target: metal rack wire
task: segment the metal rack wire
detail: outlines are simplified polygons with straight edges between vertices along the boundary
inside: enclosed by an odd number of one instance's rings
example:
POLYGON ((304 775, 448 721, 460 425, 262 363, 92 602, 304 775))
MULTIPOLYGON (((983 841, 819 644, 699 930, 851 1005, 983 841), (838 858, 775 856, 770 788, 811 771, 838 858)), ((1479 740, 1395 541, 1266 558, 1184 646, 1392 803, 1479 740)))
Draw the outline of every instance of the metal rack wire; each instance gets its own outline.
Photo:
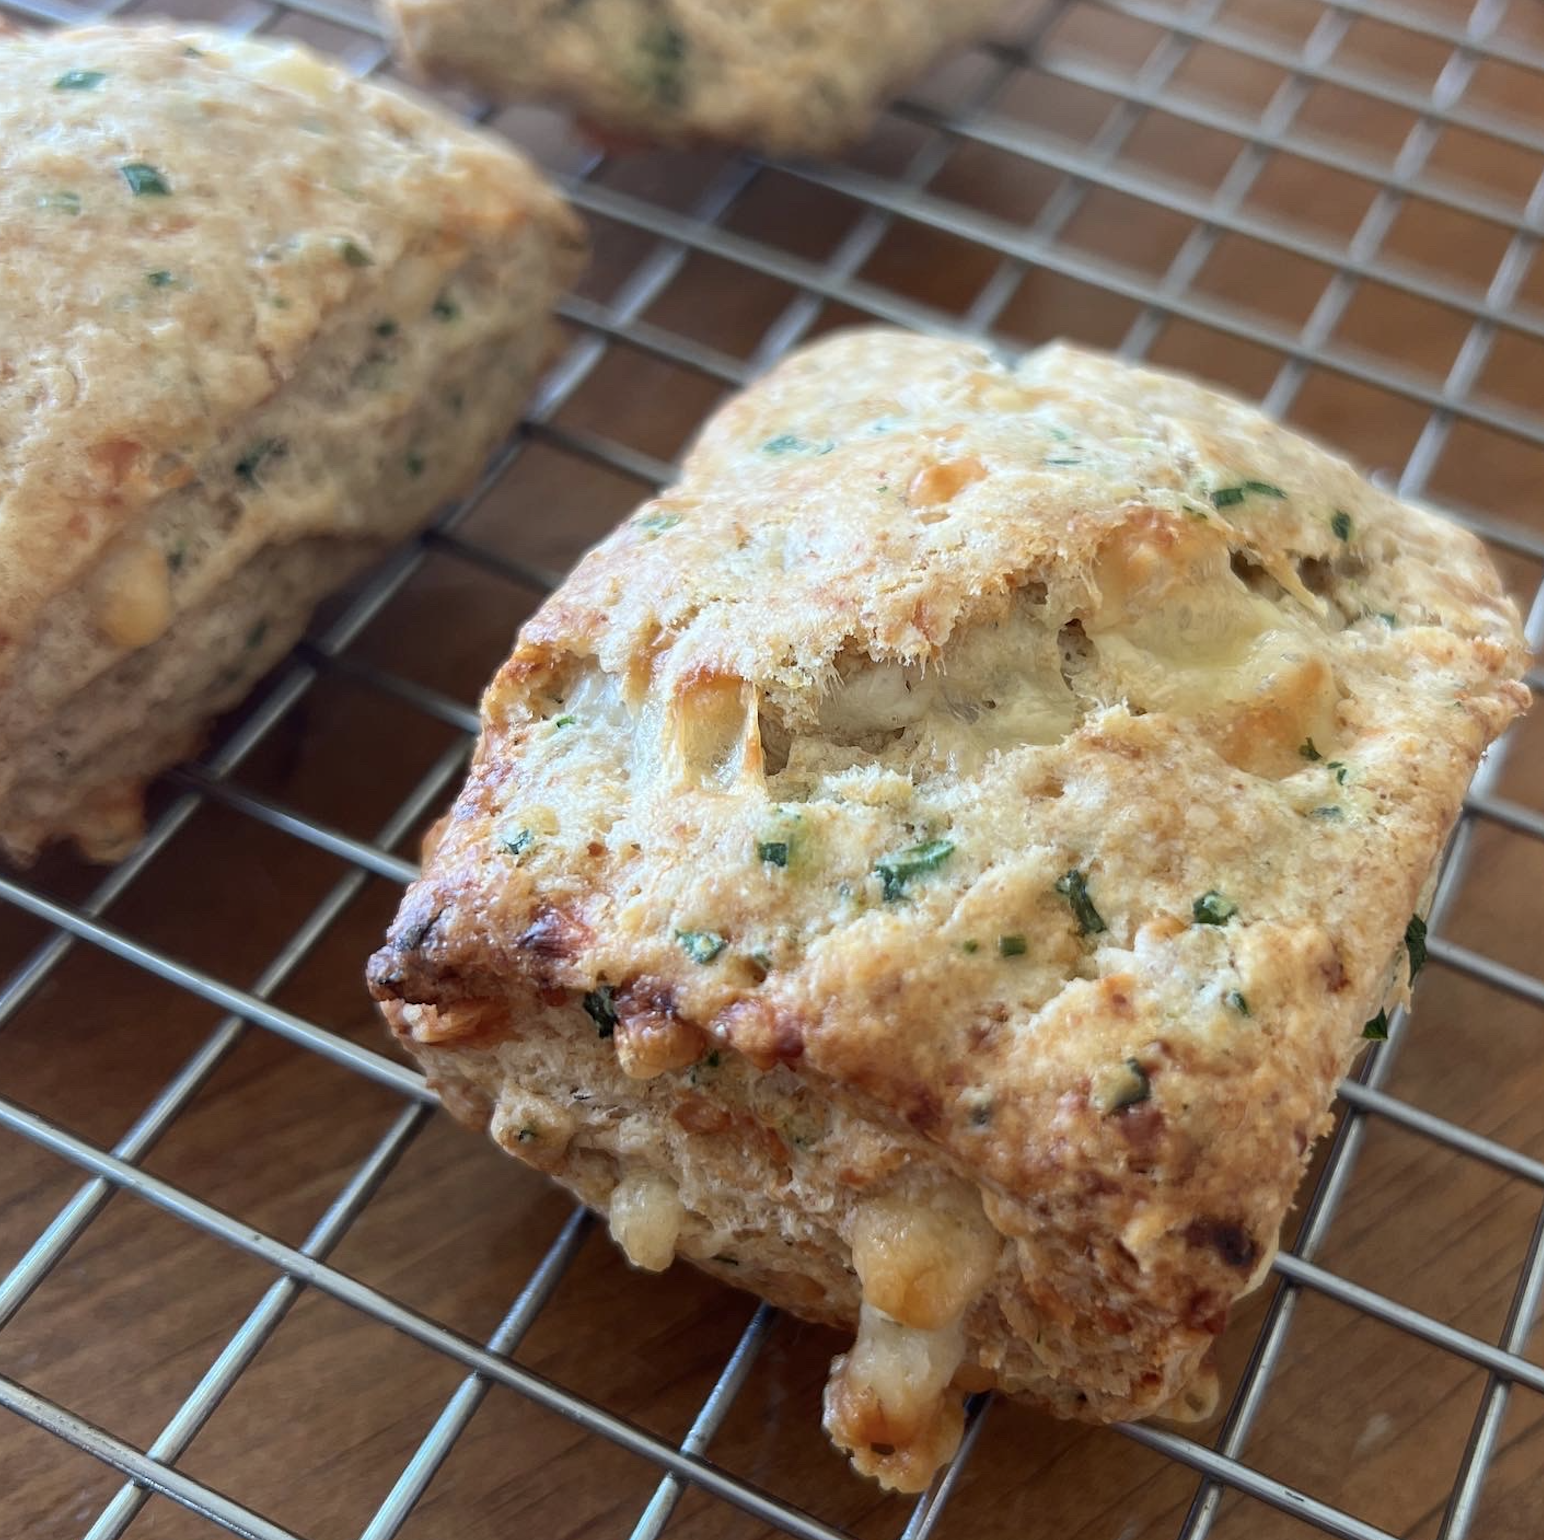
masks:
MULTIPOLYGON (((734 229, 732 215, 768 168, 745 158, 725 160, 684 211, 616 183, 598 155, 562 169, 567 192, 592 217, 643 240, 643 253, 606 297, 582 294, 564 304, 573 340, 532 404, 525 423, 470 497, 370 577, 341 614, 294 653, 216 750, 170 778, 174 793, 136 853, 73 902, 19 878, 0 876, 0 899, 46 926, 46 938, 0 987, 0 1030, 86 947, 100 949, 228 1013, 110 1150, 0 1094, 0 1126, 71 1164, 83 1181, 0 1282, 1 1333, 120 1190, 261 1261, 275 1279, 150 1446, 142 1449, 10 1376, 0 1376, 0 1405, 119 1471, 126 1482, 83 1532, 94 1540, 124 1535, 152 1492, 253 1540, 305 1540, 178 1466, 181 1456, 305 1289, 319 1291, 441 1354, 466 1374, 362 1531, 363 1540, 397 1535, 488 1393, 521 1395, 657 1466, 660 1484, 631 1527, 637 1538, 662 1533, 688 1484, 747 1512, 775 1533, 830 1540, 836 1529, 714 1464, 710 1446, 774 1327, 774 1312, 756 1309, 682 1442, 672 1443, 514 1362, 512 1354, 562 1283, 589 1225, 576 1209, 482 1346, 328 1262, 429 1118, 429 1095, 416 1072, 274 1003, 372 877, 407 882, 414 869, 395 849, 451 792, 467 752, 462 738, 441 754, 371 840, 319 822, 243 784, 243 766, 324 677, 339 674, 425 718, 473 732, 471 706, 358 656, 357 639, 432 555, 532 589, 552 576, 465 533, 475 513, 532 443, 647 484, 669 475, 658 457, 565 420, 566 409, 615 347, 650 356, 723 386, 740 386, 838 312, 1019 341, 1008 317, 1027 274, 1051 274, 1085 287, 1125 321, 1120 351, 1143 358, 1176 321, 1272 356, 1260 395, 1270 411, 1290 415, 1310 380, 1325 372, 1417 410, 1421 422, 1396 477, 1403 493, 1427 494, 1455 432, 1481 428, 1533 449, 1544 445, 1544 404, 1502 399, 1484 385, 1498 338, 1544 342, 1544 313, 1525 297, 1544 224, 1544 113, 1520 118, 1472 96, 1476 80, 1497 67, 1519 73, 1544 100, 1544 27, 1509 27, 1506 0, 1411 11, 1388 0, 1253 6, 1220 0, 1055 0, 1027 14, 1017 37, 972 49, 966 85, 898 104, 905 151, 878 170, 847 164, 775 169, 852 206, 843 238, 817 259, 734 229), (277 1035, 401 1097, 401 1112, 297 1247, 150 1174, 142 1162, 252 1027, 277 1035), (248 987, 179 960, 114 917, 126 895, 210 802, 331 854, 345 871, 248 987), (698 256, 777 282, 787 295, 745 357, 650 318, 650 312, 698 256), (1368 283, 1441 308, 1463 326, 1445 370, 1421 373, 1343 339, 1342 323, 1368 283), (1230 239, 1245 239, 1313 265, 1326 276, 1297 321, 1267 317, 1202 281, 1230 239), (970 301, 951 313, 876 274, 875 259, 899 228, 938 232, 988 260, 970 301), (1398 218, 1413 200, 1499 231, 1502 249, 1488 274, 1466 285, 1389 249, 1398 218), (1316 174, 1359 178, 1371 194, 1342 237, 1259 214, 1250 200, 1275 160, 1287 155, 1316 174), (1070 237, 1093 197, 1113 194, 1184 217, 1186 232, 1156 269, 1090 250, 1070 237), (1050 175, 1050 191, 1026 223, 972 205, 939 185, 962 146, 1050 175), (1232 150, 1212 190, 1136 169, 1124 155, 1155 115, 1226 139, 1232 150), (1085 139, 1059 134, 1000 105, 1028 74, 1104 104, 1085 139), (1405 115, 1392 150, 1303 126, 1304 111, 1329 90, 1405 115), (1446 134, 1473 134, 1531 163, 1532 183, 1517 193, 1454 176, 1439 163, 1446 134), (1265 79, 1255 106, 1232 106, 1185 83, 1202 53, 1265 79), (1371 27, 1431 51, 1426 80, 1380 68, 1357 44, 1371 27)), ((1210 1443, 1149 1425, 1118 1430, 1200 1478, 1178 1532, 1188 1540, 1211 1535, 1225 1493, 1236 1491, 1346 1540, 1387 1540, 1388 1531, 1259 1469, 1245 1457, 1305 1295, 1327 1298, 1484 1371, 1485 1389, 1436 1531, 1446 1540, 1470 1537, 1515 1388, 1544 1393, 1544 1371, 1526 1352, 1544 1293, 1544 1207, 1539 1207, 1500 1336, 1492 1341, 1353 1281, 1316 1260, 1345 1201, 1369 1126, 1394 1125, 1526 1183, 1544 1201, 1544 1160, 1390 1092, 1404 1020, 1342 1089, 1345 1112, 1293 1243, 1275 1262, 1276 1288, 1225 1420, 1210 1443)), ((1477 826, 1544 841, 1544 812, 1501 793, 1502 761, 1493 757, 1471 792, 1432 916, 1431 960, 1544 1012, 1544 978, 1445 935, 1477 826)), ((259 0, 223 20, 256 31, 308 17, 344 31, 351 64, 371 72, 387 59, 377 22, 346 0, 259 0)), ((905 1520, 904 1540, 922 1540, 941 1526, 987 1420, 988 1401, 976 1398, 960 1459, 905 1520)), ((1537 579, 1544 535, 1472 504, 1451 511, 1537 579)), ((0 0, 0 9, 31 25, 100 17, 51 0, 0 0)), ((1544 583, 1533 592, 1529 634, 1544 638, 1544 583)))

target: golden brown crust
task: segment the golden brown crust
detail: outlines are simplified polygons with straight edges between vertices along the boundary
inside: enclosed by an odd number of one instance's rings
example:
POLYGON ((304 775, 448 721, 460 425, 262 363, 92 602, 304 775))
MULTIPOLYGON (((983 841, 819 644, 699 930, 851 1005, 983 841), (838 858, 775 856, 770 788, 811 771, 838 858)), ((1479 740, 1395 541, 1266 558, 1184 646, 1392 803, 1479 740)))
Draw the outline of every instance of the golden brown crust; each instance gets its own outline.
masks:
MULTIPOLYGON (((671 488, 591 553, 528 626, 484 700, 484 733, 470 777, 369 975, 377 998, 431 1008, 393 1019, 424 1053, 415 1022, 463 999, 501 1002, 505 1020, 477 1041, 438 1040, 427 1058, 436 1074, 501 1095, 551 1095, 525 1057, 539 1033, 571 1064, 596 1041, 579 997, 604 1007, 622 1070, 643 1075, 628 1115, 672 1127, 662 1144, 607 1153, 616 1170, 642 1159, 713 1196, 704 1169, 761 1196, 765 1231, 789 1205, 828 1217, 807 1255, 852 1245, 853 1213, 903 1181, 976 1194, 1004 1250, 995 1281, 965 1320, 972 1360, 1063 1414, 1108 1418, 1154 1413, 1184 1391, 1233 1300, 1263 1273, 1308 1151, 1368 1018, 1406 983, 1404 937, 1481 751, 1526 704, 1517 616, 1473 537, 1370 486, 1340 460, 1201 386, 1056 346, 1009 370, 975 347, 875 330, 828 340, 800 354, 716 415, 671 488), (714 1140, 712 1108, 737 1116, 757 1083, 801 1086, 831 1121, 787 1153, 787 1185, 690 1142, 714 1140), (736 1070, 728 1087, 679 1065, 697 1037, 736 1070)), ((584 1152, 607 1148, 594 1121, 579 1113, 552 1168, 595 1200, 608 1190, 584 1152)))

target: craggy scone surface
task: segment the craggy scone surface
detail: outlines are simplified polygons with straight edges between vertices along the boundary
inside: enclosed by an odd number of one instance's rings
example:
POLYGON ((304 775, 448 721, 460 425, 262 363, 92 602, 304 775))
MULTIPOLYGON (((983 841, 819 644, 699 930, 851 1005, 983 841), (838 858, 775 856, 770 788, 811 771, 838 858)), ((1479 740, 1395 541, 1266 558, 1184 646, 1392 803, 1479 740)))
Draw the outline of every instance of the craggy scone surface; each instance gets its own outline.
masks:
POLYGON ((884 100, 948 47, 979 34, 1004 7, 1003 0, 657 0, 388 0, 405 54, 430 73, 464 81, 501 98, 535 95, 563 99, 593 123, 622 135, 664 143, 712 140, 751 144, 775 153, 828 152, 861 135, 884 100))
MULTIPOLYGON (((1024 1284, 1007 1317, 1019 1336, 1064 1327, 1089 1356, 1062 1355, 1057 1409, 1104 1418, 1156 1410, 1268 1257, 1309 1147, 1367 1020, 1408 980, 1406 933, 1481 751, 1526 703, 1517 617, 1474 538, 1373 488, 1348 466, 1238 404, 1184 381, 1054 346, 1009 369, 971 345, 875 331, 838 336, 796 356, 714 418, 673 486, 595 549, 530 623, 484 699, 484 735, 469 779, 371 972, 377 996, 402 1003, 502 1002, 462 1035, 469 1054, 599 993, 615 1023, 611 1046, 631 1075, 677 1074, 709 1051, 804 1084, 931 1151, 942 1168, 980 1188, 988 1220, 1013 1243, 1024 1284)), ((853 1152, 815 1142, 786 1155, 842 1179, 853 1152)))

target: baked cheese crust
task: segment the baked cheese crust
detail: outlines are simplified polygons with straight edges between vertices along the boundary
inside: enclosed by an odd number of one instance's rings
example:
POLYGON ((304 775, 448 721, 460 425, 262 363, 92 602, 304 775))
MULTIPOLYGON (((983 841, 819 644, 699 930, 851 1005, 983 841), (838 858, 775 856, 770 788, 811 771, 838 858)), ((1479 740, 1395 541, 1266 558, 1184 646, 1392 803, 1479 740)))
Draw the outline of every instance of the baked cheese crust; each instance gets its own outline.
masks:
POLYGON ((579 223, 523 157, 386 88, 357 81, 299 47, 150 28, 98 27, 0 38, 0 486, 0 845, 24 860, 46 839, 73 834, 93 855, 117 856, 137 831, 142 782, 195 744, 201 728, 291 646, 316 600, 409 531, 471 478, 511 423, 550 341, 548 312, 581 259, 579 223))
POLYGON ((863 135, 883 102, 945 50, 983 32, 1006 0, 696 0, 387 0, 400 51, 422 71, 465 84, 500 99, 535 97, 561 100, 613 136, 664 144, 722 141, 783 155, 828 153, 863 135))
POLYGON ((1055 345, 1010 368, 975 346, 875 329, 810 346, 717 413, 671 486, 593 551, 531 621, 487 693, 475 765, 369 973, 372 990, 453 1111, 604 1209, 633 1260, 657 1268, 678 1253, 805 1316, 860 1328, 827 1393, 826 1424, 863 1470, 908 1491, 922 1486, 959 1437, 959 1388, 995 1384, 1063 1415, 1097 1420, 1207 1412, 1206 1355, 1234 1300, 1264 1275, 1309 1150, 1369 1019, 1406 989, 1434 867, 1481 753, 1527 703, 1518 617, 1477 540, 1439 517, 1386 495, 1326 451, 1202 385, 1055 345))

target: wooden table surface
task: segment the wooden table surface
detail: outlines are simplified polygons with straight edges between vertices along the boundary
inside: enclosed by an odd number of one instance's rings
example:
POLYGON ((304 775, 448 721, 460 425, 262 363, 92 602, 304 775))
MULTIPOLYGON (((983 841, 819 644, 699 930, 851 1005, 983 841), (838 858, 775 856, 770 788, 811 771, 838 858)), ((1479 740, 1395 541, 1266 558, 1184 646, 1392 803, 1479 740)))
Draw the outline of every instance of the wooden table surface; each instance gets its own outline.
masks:
MULTIPOLYGON (((1164 40, 1157 26, 1078 3, 1047 29, 1040 66, 1019 68, 991 100, 996 116, 1067 156, 1109 150, 1103 183, 1076 196, 1049 152, 1027 160, 980 140, 952 144, 928 188, 959 220, 890 222, 854 271, 873 291, 963 317, 999 267, 968 218, 1022 231, 1072 199, 1054 246, 1089 272, 1017 269, 995 329, 1020 346, 1060 334, 1117 346, 1144 312, 1102 282, 1111 262, 1158 282, 1198 229, 1186 206, 1214 196, 1245 142, 1185 115, 1149 110, 1109 128, 1115 97, 1076 82, 1079 60, 1131 79, 1164 40)), ((1381 281, 1383 261, 1413 265, 1478 302, 1507 250, 1508 232, 1421 191, 1462 184, 1521 214, 1544 169, 1544 156, 1447 125, 1415 157, 1416 114, 1323 82, 1304 90, 1290 132, 1391 168, 1403 151, 1415 190, 1382 216, 1376 183, 1281 150, 1266 154, 1240 206, 1249 218, 1340 250, 1360 232, 1371 272, 1350 288, 1329 339, 1424 389, 1439 390, 1469 333, 1471 316, 1381 281)), ((306 1289, 181 1459, 181 1468, 313 1540, 358 1536, 463 1376, 452 1361, 306 1289)), ((0 1335, 0 1371, 140 1447, 148 1447, 275 1277, 269 1268, 133 1196, 117 1193, 0 1335)), ((1461 1358, 1308 1290, 1243 1456, 1251 1465, 1394 1534, 1435 1538, 1487 1377, 1461 1358)), ((251 1026, 144 1160, 145 1169, 279 1239, 299 1243, 402 1110, 398 1096, 251 1026)), ((1333 1272, 1490 1343, 1501 1336, 1542 1196, 1537 1186, 1374 1118, 1317 1261, 1333 1272)), ((335 1265, 470 1338, 486 1340, 571 1212, 564 1196, 435 1113, 330 1256, 335 1265)), ((219 1021, 217 1008, 94 946, 77 944, 0 1031, 0 1093, 104 1148, 112 1145, 219 1021)), ((755 1305, 682 1265, 659 1277, 633 1274, 594 1232, 517 1350, 516 1361, 664 1437, 681 1439, 755 1305)), ((644 494, 638 480, 584 453, 587 434, 669 462, 724 391, 722 382, 631 346, 615 345, 519 454, 458 537, 555 576, 644 494)), ((209 800, 109 909, 110 924, 144 944, 245 988, 347 870, 344 860, 209 800)), ((401 1533, 416 1540, 626 1535, 657 1484, 658 1470, 502 1388, 489 1393, 401 1533)), ((1123 1437, 996 1404, 937 1534, 1118 1540, 1174 1535, 1198 1485, 1195 1474, 1123 1437)), ((232 778, 237 785, 358 838, 371 839, 458 733, 345 668, 329 667, 232 778)), ((1427 969, 1387 1090, 1534 1158, 1544 1158, 1544 1014, 1522 999, 1440 964, 1427 969)), ((819 1391, 836 1336, 779 1319, 710 1452, 729 1471, 863 1538, 898 1535, 908 1507, 848 1474, 819 1433, 819 1391)), ((1424 434, 1437 434, 1427 493, 1541 532, 1544 450, 1458 416, 1435 430, 1423 404, 1310 361, 1284 415, 1395 480, 1424 434)), ((539 592, 437 549, 348 650, 348 658, 471 703, 539 592)), ((1285 363, 1271 336, 1311 326, 1334 269, 1236 230, 1216 239, 1187 292, 1258 318, 1261 342, 1194 320, 1157 317, 1148 356, 1261 398, 1285 363)), ((639 319, 747 361, 782 317, 819 331, 863 317, 842 301, 808 307, 783 278, 701 252, 687 255, 639 319)), ((1544 842, 1480 821, 1441 936, 1539 977, 1544 842)), ((82 1535, 120 1483, 112 1471, 16 1418, 0 1419, 0 1537, 53 1540, 82 1535)), ((398 896, 393 883, 371 876, 274 997, 279 1005, 355 1042, 386 1050, 359 976, 398 896)), ((719 221, 758 252, 823 264, 866 217, 849 190, 782 169, 758 168, 719 221)), ((1473 1536, 1533 1540, 1544 1533, 1544 1401, 1514 1391, 1473 1536)), ((84 1180, 80 1169, 0 1131, 0 1272, 9 1268, 84 1180)), ((1179 50, 1166 90, 1215 113, 1262 115, 1288 77, 1280 67, 1204 42, 1179 50)), ((630 207, 690 211, 733 169, 728 155, 643 155, 598 167, 590 186, 630 207)), ((1348 14, 1336 61, 1424 93, 1445 66, 1445 45, 1348 14)), ((1477 389, 1516 414, 1541 422, 1544 347, 1503 327, 1484 358, 1477 389)), ((1487 56, 1462 99, 1544 134, 1544 76, 1487 56)), ((1254 0, 1192 10, 1291 49, 1327 14, 1312 0, 1254 0)), ((583 299, 614 308, 655 236, 602 218, 583 299)), ((1544 712, 1517 729, 1493 791, 1544 808, 1544 712)), ((890 178, 930 141, 923 114, 889 115, 850 165, 890 178)), ((772 1534, 734 1508, 689 1491, 667 1532, 699 1540, 772 1534)), ((1311 1533, 1301 1522, 1235 1493, 1224 1498, 1215 1535, 1272 1540, 1311 1533)), ((526 107, 499 121, 561 171, 584 156, 558 115, 526 107)), ((993 61, 978 51, 937 70, 915 98, 947 107, 983 89, 993 61)), ((1241 1308, 1221 1345, 1225 1398, 1244 1370, 1272 1289, 1241 1308)), ((134 1537, 211 1536, 214 1526, 157 1496, 131 1526, 134 1537)), ((28 878, 42 893, 80 902, 102 875, 55 854, 28 878)), ((0 965, 8 973, 49 936, 41 922, 0 907, 0 965)), ((1540 8, 1514 3, 1495 38, 1544 50, 1540 8)), ((285 14, 275 28, 361 54, 357 35, 285 14)), ((1544 576, 1536 560, 1496 547, 1507 581, 1526 600, 1544 576)), ((1517 303, 1544 307, 1544 269, 1523 248, 1517 303)), ((1469 7, 1431 0, 1424 16, 1462 27, 1469 7)))

